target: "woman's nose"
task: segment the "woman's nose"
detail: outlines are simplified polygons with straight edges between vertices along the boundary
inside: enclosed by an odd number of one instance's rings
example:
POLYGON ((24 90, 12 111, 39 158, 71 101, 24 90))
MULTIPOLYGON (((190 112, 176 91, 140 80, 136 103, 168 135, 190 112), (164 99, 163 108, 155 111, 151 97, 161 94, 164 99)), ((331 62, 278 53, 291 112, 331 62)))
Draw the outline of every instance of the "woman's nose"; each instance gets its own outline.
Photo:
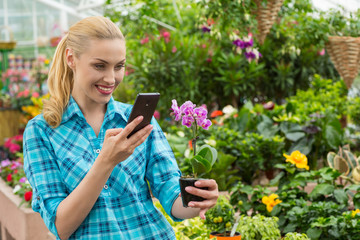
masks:
POLYGON ((104 78, 104 81, 108 82, 109 84, 113 84, 115 81, 115 74, 114 70, 109 70, 106 74, 104 78))

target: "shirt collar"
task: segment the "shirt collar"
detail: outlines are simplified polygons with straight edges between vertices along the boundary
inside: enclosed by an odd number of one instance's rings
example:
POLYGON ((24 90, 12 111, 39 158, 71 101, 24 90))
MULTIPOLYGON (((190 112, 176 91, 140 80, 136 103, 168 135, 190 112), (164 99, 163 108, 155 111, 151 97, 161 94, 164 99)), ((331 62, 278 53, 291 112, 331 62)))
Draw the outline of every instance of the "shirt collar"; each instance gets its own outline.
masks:
MULTIPOLYGON (((126 123, 128 118, 125 114, 126 109, 124 105, 122 104, 116 104, 116 101, 111 96, 110 100, 107 105, 107 110, 104 119, 109 120, 113 119, 115 117, 115 113, 121 116, 126 123)), ((63 114, 62 120, 62 124, 63 123, 71 119, 74 115, 78 115, 78 117, 85 119, 84 115, 83 114, 78 105, 72 96, 71 95, 67 106, 63 114)))

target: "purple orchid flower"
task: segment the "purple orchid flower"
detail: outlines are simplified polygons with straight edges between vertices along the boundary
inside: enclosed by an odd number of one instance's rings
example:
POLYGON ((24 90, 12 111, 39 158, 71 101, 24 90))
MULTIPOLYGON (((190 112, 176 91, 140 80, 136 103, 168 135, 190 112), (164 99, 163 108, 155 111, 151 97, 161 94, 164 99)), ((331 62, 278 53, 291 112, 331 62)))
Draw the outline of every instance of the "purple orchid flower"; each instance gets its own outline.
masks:
POLYGON ((193 115, 194 113, 194 108, 197 106, 190 101, 186 101, 185 103, 181 105, 180 110, 183 114, 187 116, 189 115, 193 115))
POLYGON ((183 116, 182 120, 182 124, 187 127, 190 128, 193 122, 194 122, 194 118, 190 115, 187 115, 183 116))
POLYGON ((212 122, 208 119, 204 119, 201 124, 199 124, 204 130, 208 130, 209 128, 212 124, 212 122))
POLYGON ((177 104, 177 102, 174 98, 172 101, 172 105, 171 109, 174 111, 175 117, 175 121, 179 121, 181 118, 181 114, 182 114, 180 109, 177 104))

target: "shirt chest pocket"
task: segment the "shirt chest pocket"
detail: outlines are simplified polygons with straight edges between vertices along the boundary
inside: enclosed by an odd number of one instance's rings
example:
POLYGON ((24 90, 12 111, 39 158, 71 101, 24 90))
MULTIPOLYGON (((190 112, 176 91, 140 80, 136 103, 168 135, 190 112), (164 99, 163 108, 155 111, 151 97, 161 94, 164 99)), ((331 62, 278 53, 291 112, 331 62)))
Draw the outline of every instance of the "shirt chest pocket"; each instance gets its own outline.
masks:
POLYGON ((60 172, 61 170, 61 175, 65 184, 69 191, 70 192, 72 192, 79 184, 85 176, 90 169, 92 165, 90 157, 82 156, 80 157, 71 157, 65 158, 61 161, 60 172))

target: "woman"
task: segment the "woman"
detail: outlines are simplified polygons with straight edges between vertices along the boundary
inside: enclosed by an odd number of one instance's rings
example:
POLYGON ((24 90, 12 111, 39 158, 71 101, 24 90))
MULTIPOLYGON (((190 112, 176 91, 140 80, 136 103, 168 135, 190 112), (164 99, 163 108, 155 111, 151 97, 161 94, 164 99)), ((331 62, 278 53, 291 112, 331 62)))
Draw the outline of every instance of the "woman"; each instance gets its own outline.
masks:
POLYGON ((126 126, 132 106, 114 101, 111 94, 123 80, 126 50, 124 37, 118 27, 105 17, 90 17, 80 21, 71 27, 56 49, 49 75, 48 83, 50 98, 44 105, 43 113, 29 121, 24 133, 24 169, 33 189, 33 209, 40 213, 45 223, 58 239, 175 239, 175 234, 163 215, 153 206, 149 185, 154 196, 158 198, 167 213, 176 221, 197 216, 205 218, 205 211, 215 205, 218 195, 217 183, 213 180, 197 181, 198 186, 209 187, 208 191, 190 187, 187 192, 206 198, 204 202, 192 202, 189 209, 182 206, 178 181, 180 173, 172 152, 157 122, 153 118, 152 123, 129 138, 126 136, 143 120, 141 116, 126 126))

